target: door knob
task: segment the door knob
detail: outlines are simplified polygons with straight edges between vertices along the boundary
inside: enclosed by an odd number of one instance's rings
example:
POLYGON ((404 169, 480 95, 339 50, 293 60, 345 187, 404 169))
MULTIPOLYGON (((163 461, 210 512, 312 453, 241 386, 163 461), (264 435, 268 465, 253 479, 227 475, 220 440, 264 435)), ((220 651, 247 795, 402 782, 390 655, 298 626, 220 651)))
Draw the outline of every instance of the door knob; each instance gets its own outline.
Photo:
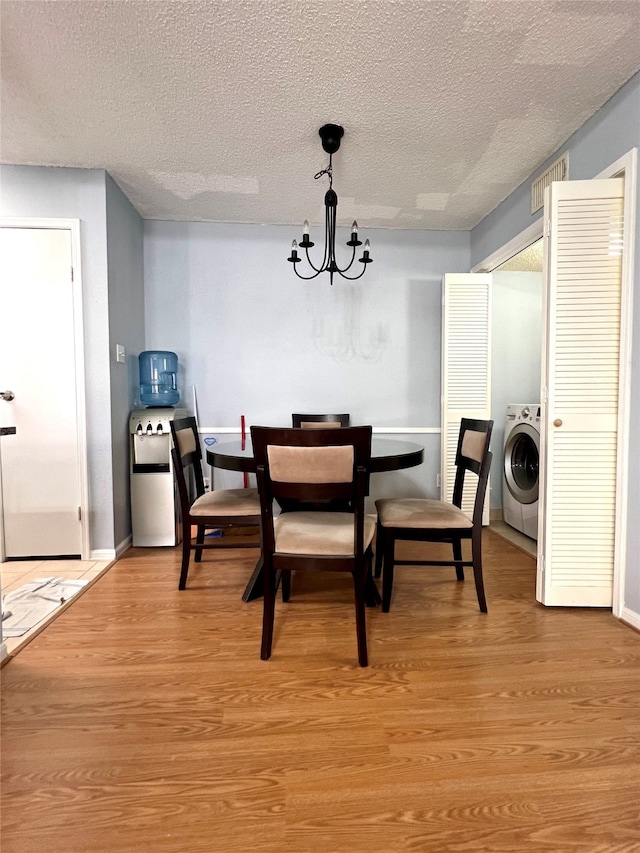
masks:
POLYGON ((12 391, 9 390, 5 391, 0 391, 0 398, 5 401, 11 401, 15 398, 15 394, 12 391))
POLYGON ((560 419, 555 419, 553 423, 554 427, 558 427, 562 426, 563 421, 560 419))

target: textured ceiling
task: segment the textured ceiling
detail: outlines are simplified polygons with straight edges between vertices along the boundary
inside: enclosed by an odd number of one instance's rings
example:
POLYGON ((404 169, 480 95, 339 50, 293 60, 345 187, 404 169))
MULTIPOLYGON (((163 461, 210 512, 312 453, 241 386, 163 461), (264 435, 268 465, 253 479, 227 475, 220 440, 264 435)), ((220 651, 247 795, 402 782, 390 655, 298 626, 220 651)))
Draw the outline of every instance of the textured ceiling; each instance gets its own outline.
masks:
POLYGON ((420 229, 469 229, 492 210, 640 68, 640 1, 631 0, 299 0, 1 0, 1 162, 107 169, 144 218, 292 224, 321 221, 326 180, 312 179, 328 162, 316 131, 327 121, 345 126, 341 150, 334 157, 334 187, 339 195, 338 224, 357 218, 362 226, 420 229))

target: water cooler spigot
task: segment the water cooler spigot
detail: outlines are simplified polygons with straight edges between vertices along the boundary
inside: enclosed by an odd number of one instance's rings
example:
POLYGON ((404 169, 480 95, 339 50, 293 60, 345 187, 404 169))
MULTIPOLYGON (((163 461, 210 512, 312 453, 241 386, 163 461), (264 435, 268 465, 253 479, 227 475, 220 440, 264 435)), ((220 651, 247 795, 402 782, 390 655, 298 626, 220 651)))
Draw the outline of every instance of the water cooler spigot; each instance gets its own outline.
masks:
POLYGON ((137 435, 142 435, 143 431, 142 424, 140 423, 138 423, 136 430, 137 435))

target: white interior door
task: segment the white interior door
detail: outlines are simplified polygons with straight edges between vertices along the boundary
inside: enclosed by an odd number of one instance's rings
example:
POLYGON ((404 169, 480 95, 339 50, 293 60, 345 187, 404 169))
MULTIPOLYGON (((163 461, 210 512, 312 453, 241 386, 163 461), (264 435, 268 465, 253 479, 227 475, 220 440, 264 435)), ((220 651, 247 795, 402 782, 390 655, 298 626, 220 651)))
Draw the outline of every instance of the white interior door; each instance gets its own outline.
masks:
POLYGON ((545 324, 543 341, 539 529, 538 544, 537 599, 547 605, 612 606, 616 526, 616 474, 620 352, 623 228, 623 180, 616 179, 552 183, 545 204, 545 324))
MULTIPOLYGON (((455 476, 455 456, 462 417, 489 419, 491 407, 490 362, 491 350, 491 287, 492 277, 490 273, 470 274, 445 274, 442 289, 442 353, 441 478, 442 498, 448 501, 452 499, 455 476)), ((476 484, 471 477, 466 477, 462 508, 471 516, 476 484)), ((482 523, 488 524, 490 512, 489 490, 487 490, 482 523)))
POLYGON ((0 425, 15 425, 17 433, 4 441, 2 449, 2 521, 5 557, 10 558, 52 556, 81 556, 83 551, 82 504, 82 478, 77 416, 76 357, 71 233, 68 229, 0 227, 0 315, 2 322, 0 341, 0 391, 11 390, 15 396, 11 401, 0 400, 0 425))

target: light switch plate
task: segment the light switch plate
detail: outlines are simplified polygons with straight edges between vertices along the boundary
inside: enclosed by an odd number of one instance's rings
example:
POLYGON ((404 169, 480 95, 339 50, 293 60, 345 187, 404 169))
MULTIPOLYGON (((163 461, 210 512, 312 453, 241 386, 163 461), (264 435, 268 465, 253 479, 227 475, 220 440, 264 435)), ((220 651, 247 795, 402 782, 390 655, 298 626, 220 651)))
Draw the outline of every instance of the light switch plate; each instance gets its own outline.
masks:
POLYGON ((125 363, 126 357, 125 346, 116 344, 116 361, 120 363, 125 363))

